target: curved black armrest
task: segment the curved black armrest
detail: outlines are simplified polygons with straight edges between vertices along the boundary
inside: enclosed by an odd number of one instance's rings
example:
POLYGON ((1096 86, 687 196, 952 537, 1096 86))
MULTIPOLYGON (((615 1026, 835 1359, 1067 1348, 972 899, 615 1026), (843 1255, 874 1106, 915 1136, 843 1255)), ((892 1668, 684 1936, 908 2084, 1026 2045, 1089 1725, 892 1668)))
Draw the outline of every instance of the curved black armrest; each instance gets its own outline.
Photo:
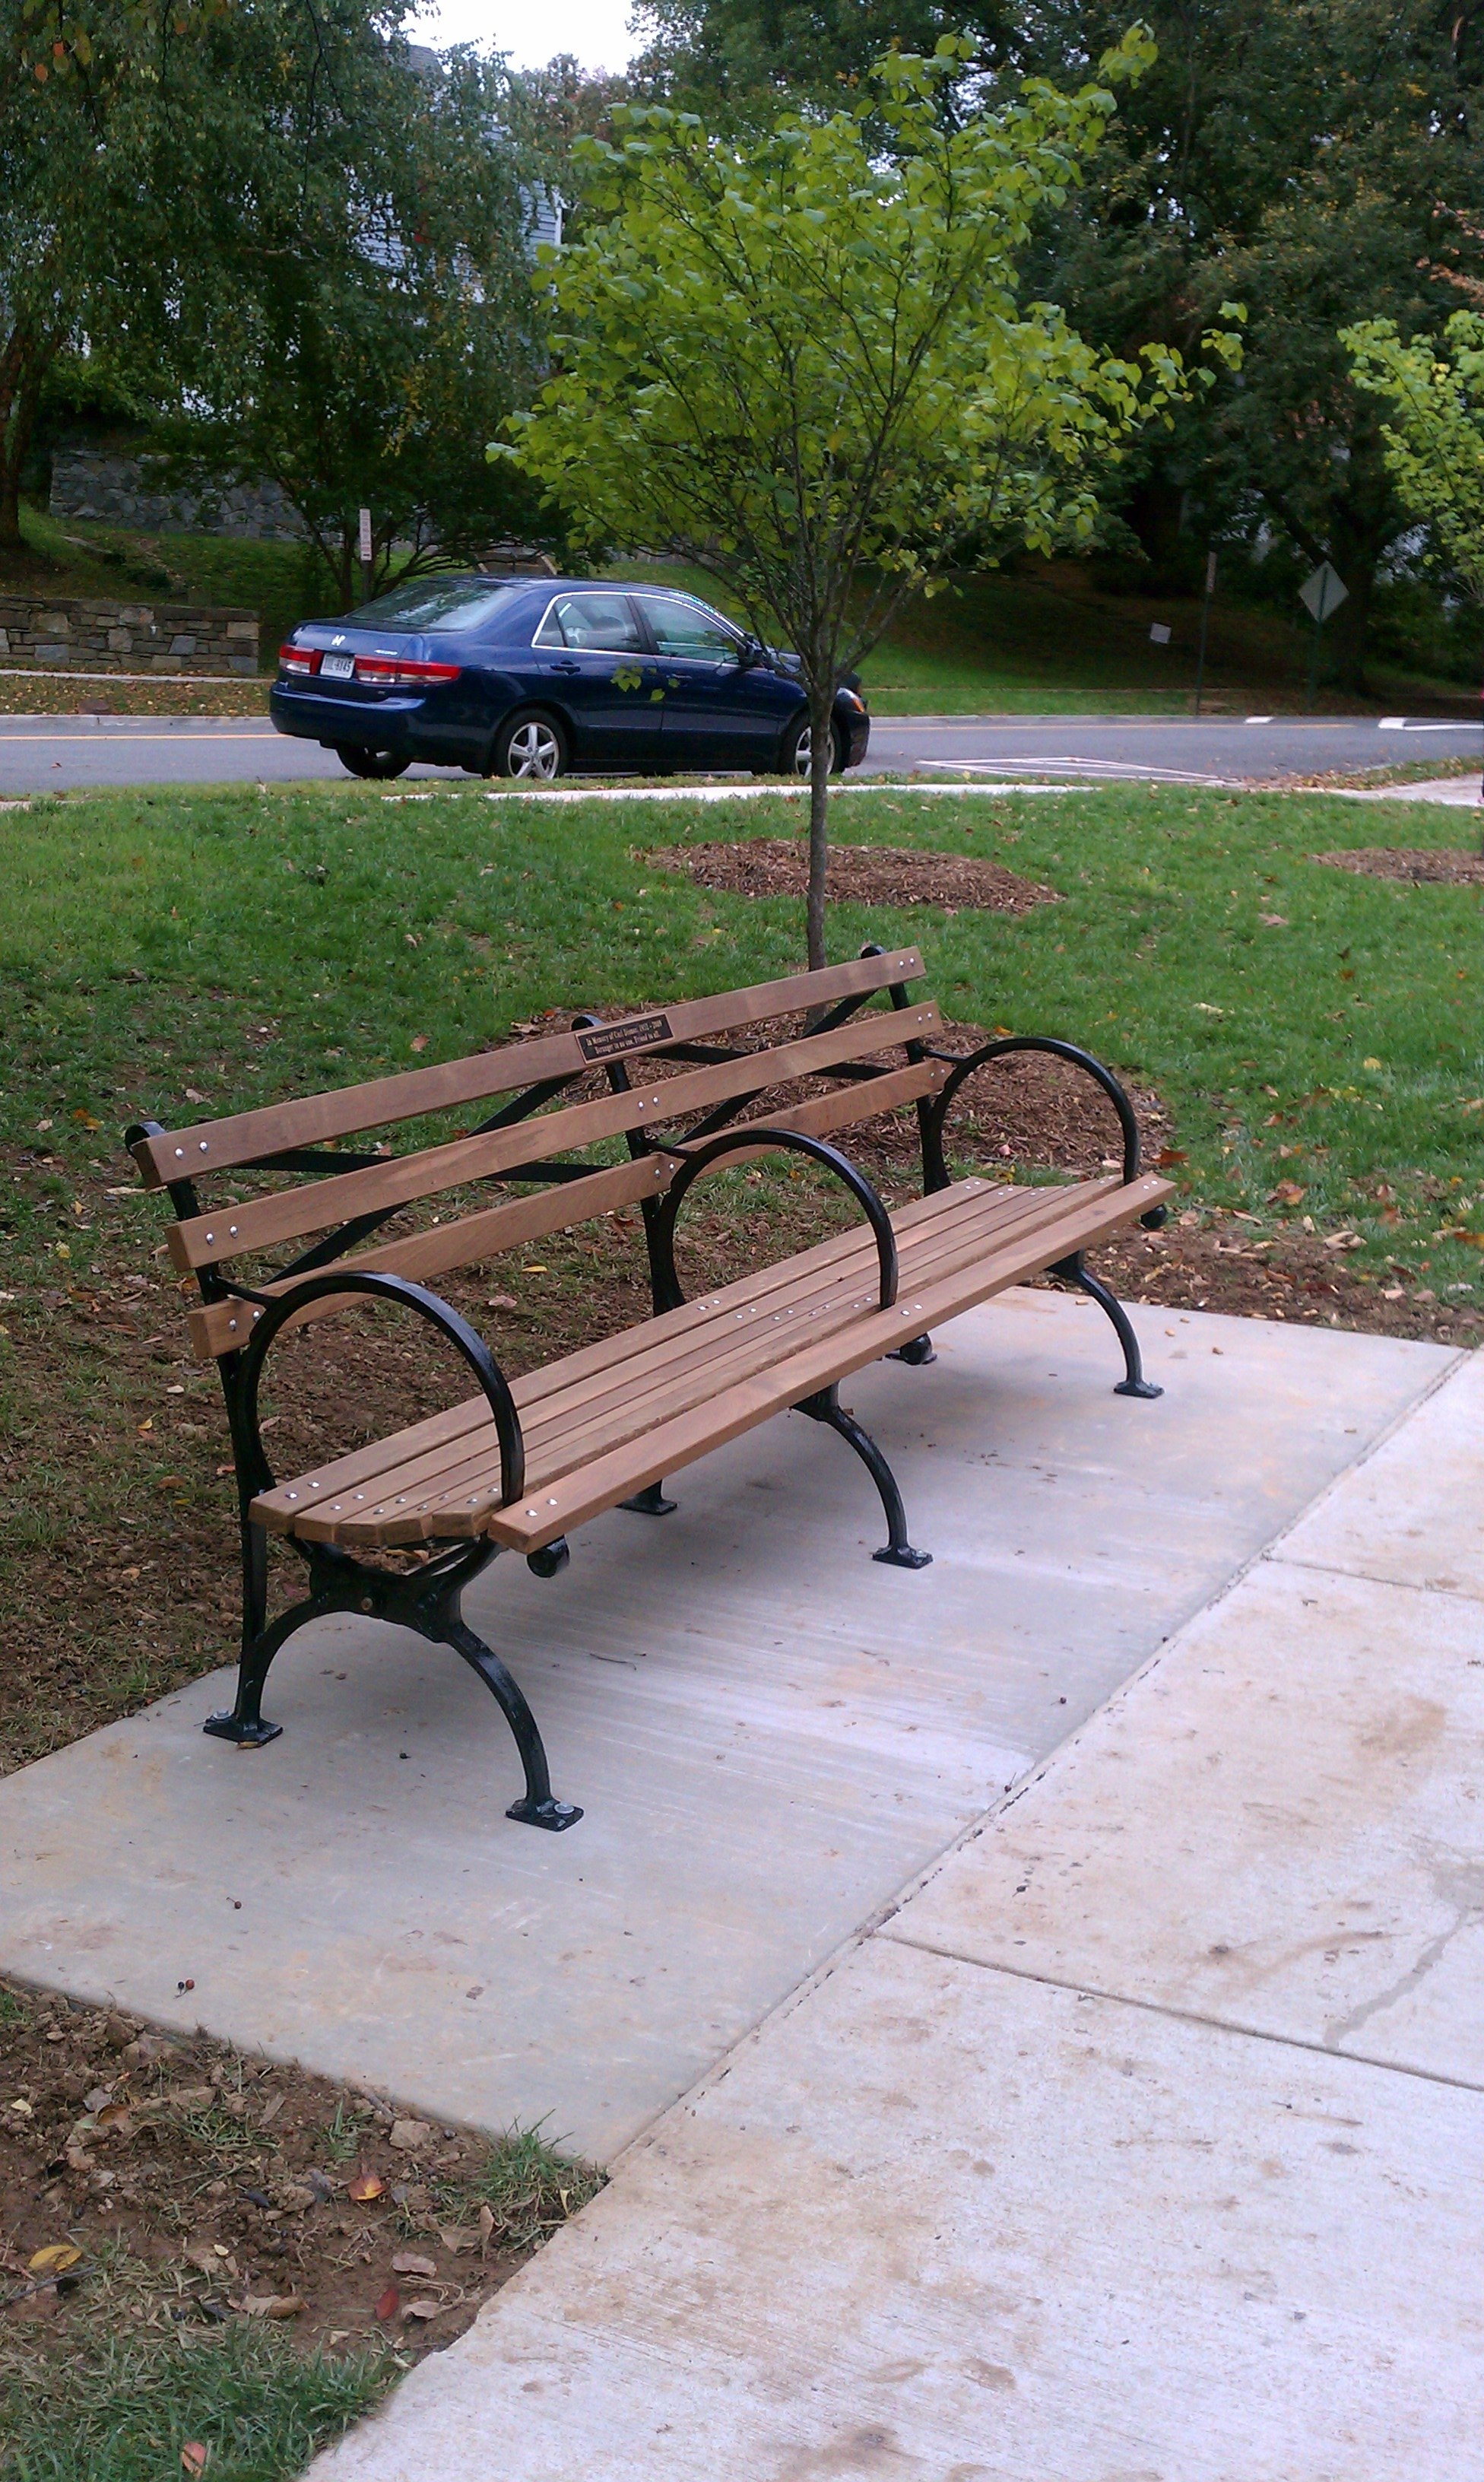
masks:
POLYGON ((880 1273, 880 1307, 893 1307, 898 1285, 898 1254, 889 1212, 872 1184, 844 1153, 802 1132, 747 1122, 710 1140, 690 1154, 657 1208, 651 1229, 651 1248, 657 1289, 666 1309, 680 1307, 684 1301, 675 1268, 673 1239, 678 1209, 692 1182, 717 1159, 730 1152, 755 1147, 777 1148, 806 1154, 836 1174, 863 1207, 875 1237, 880 1273))
POLYGON ((524 1442, 518 1414, 508 1385, 480 1335, 463 1318, 430 1290, 393 1275, 364 1270, 314 1274, 273 1299, 254 1327, 243 1356, 237 1386, 241 1432, 256 1469, 244 1479, 245 1499, 273 1487, 273 1478, 263 1450, 257 1416, 258 1387, 266 1356, 280 1329, 308 1302, 328 1296, 360 1293, 383 1298, 418 1312, 449 1340, 473 1371, 491 1409, 501 1453, 501 1507, 520 1497, 525 1486, 524 1442))
MULTIPOLYGON (((1140 1172, 1140 1137, 1131 1099, 1114 1074, 1091 1054, 1059 1039, 1026 1036, 995 1039, 958 1060, 928 1109, 924 1125, 924 1187, 928 1194, 950 1185, 941 1139, 948 1113, 966 1079, 988 1061, 1018 1051, 1039 1051, 1057 1057, 1091 1076, 1111 1101, 1118 1116, 1123 1141, 1123 1180, 1128 1185, 1140 1172)), ((1139 1220, 1152 1229, 1164 1223, 1167 1210, 1158 1206, 1139 1220)))

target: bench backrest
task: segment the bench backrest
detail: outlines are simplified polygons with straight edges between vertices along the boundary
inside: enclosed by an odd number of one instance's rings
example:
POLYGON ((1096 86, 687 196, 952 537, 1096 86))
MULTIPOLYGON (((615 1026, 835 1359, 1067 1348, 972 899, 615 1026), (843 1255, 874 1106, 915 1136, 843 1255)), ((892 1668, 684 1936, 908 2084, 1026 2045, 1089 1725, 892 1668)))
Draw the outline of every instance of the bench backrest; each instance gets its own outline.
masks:
MULTIPOLYGON (((949 1067, 921 1050, 942 1028, 936 1006, 908 992, 924 969, 917 950, 869 951, 851 963, 609 1021, 580 1017, 571 1029, 451 1062, 169 1131, 150 1125, 128 1133, 145 1185, 168 1189, 178 1219, 167 1235, 175 1267, 198 1277, 203 1302, 188 1314, 193 1345, 203 1360, 239 1351, 264 1303, 294 1274, 341 1266, 381 1270, 418 1281, 453 1272, 558 1228, 661 1196, 684 1159, 685 1144, 741 1119, 769 1091, 801 1079, 834 1079, 826 1093, 765 1116, 769 1123, 821 1136, 937 1091, 949 1067), (339 1152, 342 1140, 504 1096, 509 1097, 474 1130, 397 1155, 381 1142, 372 1150, 339 1152), (489 1180, 533 1185, 534 1190, 361 1250, 370 1233, 407 1207, 489 1180), (223 1272, 233 1261, 318 1235, 328 1237, 243 1285, 223 1272), (797 1011, 811 1014, 811 1031, 751 1046, 716 1043, 797 1011), (256 1192, 238 1177, 236 1197, 205 1209, 197 1187, 203 1178, 253 1171, 271 1176, 256 1192), (570 1154, 619 1136, 629 1143, 630 1161, 587 1166, 570 1154), (592 1099, 560 1104, 562 1091, 603 1069, 611 1091, 592 1099)), ((305 1319, 330 1314, 345 1303, 327 1297, 304 1310, 305 1319)))

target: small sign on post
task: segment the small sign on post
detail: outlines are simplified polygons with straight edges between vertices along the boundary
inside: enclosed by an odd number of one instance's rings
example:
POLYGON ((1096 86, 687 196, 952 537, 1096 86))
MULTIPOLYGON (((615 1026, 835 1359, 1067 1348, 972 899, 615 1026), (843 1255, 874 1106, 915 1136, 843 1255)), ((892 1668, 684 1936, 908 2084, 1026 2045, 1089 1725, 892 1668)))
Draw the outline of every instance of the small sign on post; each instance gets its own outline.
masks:
POLYGON ((365 599, 370 600, 372 590, 372 566, 374 551, 371 510, 365 506, 359 509, 359 557, 361 565, 363 593, 365 599))
POLYGON ((1325 621, 1348 596, 1348 590, 1331 563, 1327 559, 1314 569, 1299 589, 1300 597, 1313 616, 1314 629, 1308 689, 1308 702, 1312 707, 1315 695, 1320 629, 1325 621))

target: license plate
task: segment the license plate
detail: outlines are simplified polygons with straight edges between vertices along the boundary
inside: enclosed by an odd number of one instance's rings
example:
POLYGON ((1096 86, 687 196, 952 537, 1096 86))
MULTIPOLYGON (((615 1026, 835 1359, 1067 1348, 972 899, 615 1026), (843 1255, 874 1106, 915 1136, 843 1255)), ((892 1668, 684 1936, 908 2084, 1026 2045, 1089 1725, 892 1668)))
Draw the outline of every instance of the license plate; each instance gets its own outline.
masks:
POLYGON ((354 657, 349 654, 327 653, 323 659, 321 669, 322 676, 338 679, 347 679, 354 676, 354 657))

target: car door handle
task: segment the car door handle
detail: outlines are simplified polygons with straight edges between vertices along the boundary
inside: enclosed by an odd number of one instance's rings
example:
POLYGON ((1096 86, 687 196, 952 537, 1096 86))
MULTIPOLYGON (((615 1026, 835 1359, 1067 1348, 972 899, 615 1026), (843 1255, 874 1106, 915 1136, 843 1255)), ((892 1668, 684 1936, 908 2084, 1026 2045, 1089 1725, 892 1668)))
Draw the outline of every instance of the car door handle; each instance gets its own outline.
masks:
POLYGON ((581 667, 577 662, 570 660, 560 660, 550 664, 548 668, 551 673, 571 675, 580 674, 581 667))

